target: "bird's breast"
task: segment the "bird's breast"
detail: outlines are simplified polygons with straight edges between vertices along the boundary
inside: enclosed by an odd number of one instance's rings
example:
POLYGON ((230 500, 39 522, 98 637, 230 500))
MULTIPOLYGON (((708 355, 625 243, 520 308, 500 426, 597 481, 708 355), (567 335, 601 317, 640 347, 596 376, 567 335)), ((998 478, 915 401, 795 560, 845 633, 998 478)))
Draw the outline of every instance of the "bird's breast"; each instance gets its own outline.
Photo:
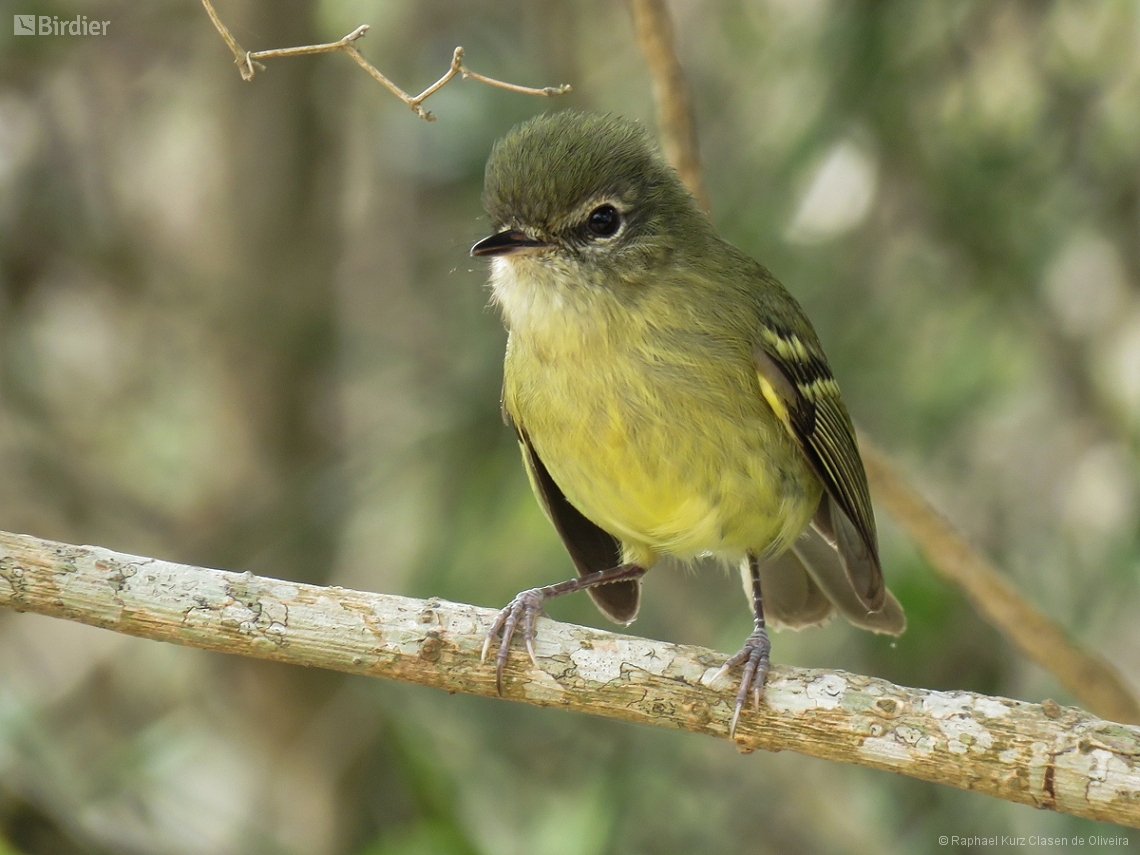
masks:
MULTIPOLYGON (((794 539, 806 524, 818 501, 820 486, 801 453, 763 399, 748 350, 729 339, 652 322, 652 315, 615 306, 576 306, 563 297, 559 323, 518 314, 508 320, 510 332, 504 371, 504 405, 516 424, 523 428, 556 483, 582 513, 634 549, 687 558, 707 553, 733 557, 794 539)), ((533 297, 525 312, 538 305, 533 297)))

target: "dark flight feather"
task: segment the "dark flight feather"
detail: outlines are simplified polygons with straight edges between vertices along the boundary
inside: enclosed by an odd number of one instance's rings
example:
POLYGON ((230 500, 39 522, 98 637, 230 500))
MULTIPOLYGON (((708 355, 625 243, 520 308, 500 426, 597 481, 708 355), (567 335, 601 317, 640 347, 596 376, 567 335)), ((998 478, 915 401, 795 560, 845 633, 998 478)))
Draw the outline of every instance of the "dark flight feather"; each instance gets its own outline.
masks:
MULTIPOLYGON (((776 393, 785 410, 777 413, 801 448, 827 492, 811 525, 839 555, 845 577, 867 613, 880 612, 887 598, 877 548, 877 536, 866 477, 855 440, 854 429, 833 376, 816 342, 806 342, 794 333, 766 328, 760 345, 755 354, 758 371, 776 393)), ((826 593, 829 585, 821 584, 826 593)))

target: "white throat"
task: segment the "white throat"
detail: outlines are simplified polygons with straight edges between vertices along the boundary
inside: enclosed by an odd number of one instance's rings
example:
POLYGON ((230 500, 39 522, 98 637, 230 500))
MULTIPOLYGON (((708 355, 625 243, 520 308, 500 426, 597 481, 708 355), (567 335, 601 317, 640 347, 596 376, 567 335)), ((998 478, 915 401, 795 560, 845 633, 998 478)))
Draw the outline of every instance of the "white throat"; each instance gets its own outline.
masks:
POLYGON ((513 259, 507 256, 492 258, 491 283, 493 301, 501 307, 508 329, 517 330, 545 327, 560 320, 564 322, 567 306, 563 291, 557 278, 541 262, 523 257, 513 259))

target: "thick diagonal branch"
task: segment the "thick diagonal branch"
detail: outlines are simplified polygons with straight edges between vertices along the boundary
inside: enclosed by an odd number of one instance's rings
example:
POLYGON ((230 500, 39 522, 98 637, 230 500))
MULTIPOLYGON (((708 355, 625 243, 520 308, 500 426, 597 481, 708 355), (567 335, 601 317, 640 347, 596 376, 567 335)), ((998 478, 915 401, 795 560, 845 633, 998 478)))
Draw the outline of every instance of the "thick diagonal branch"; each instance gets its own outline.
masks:
MULTIPOLYGON (((472 606, 302 584, 121 554, 97 547, 68 545, 0 532, 0 606, 64 618, 128 634, 223 652, 378 677, 493 697, 496 693, 494 667, 480 662, 481 644, 496 611, 472 606)), ((878 679, 845 673, 775 666, 760 712, 746 711, 735 738, 740 749, 791 750, 818 757, 882 769, 1039 807, 1140 827, 1140 728, 1116 724, 1049 702, 1039 705, 963 692, 952 693, 903 688, 878 679)), ((727 738, 733 705, 732 685, 708 684, 726 657, 713 651, 646 640, 542 619, 539 626, 536 669, 524 654, 510 658, 503 695, 517 701, 727 738)))
MULTIPOLYGON (((1025 599, 983 556, 975 550, 914 490, 864 434, 860 433, 860 443, 874 500, 882 504, 919 547, 935 571, 962 588, 982 616, 1015 644, 1020 651, 1055 676, 1087 709, 1113 720, 1140 725, 1140 701, 1111 663, 1084 649, 1050 618, 1025 599)), ((663 153, 707 210, 707 205, 688 90, 672 39, 673 27, 664 0, 630 0, 639 43, 653 78, 663 153)))
POLYGON ((969 545, 960 533, 940 514, 897 472, 887 456, 861 433, 859 441, 873 495, 911 537, 930 563, 943 576, 961 588, 981 615, 1010 639, 1024 655, 1054 675, 1060 683, 1086 706, 1098 714, 1120 722, 1140 723, 1140 704, 1127 688, 1121 675, 1112 665, 1094 653, 1084 650, 1059 626, 1022 596, 988 560, 969 545))

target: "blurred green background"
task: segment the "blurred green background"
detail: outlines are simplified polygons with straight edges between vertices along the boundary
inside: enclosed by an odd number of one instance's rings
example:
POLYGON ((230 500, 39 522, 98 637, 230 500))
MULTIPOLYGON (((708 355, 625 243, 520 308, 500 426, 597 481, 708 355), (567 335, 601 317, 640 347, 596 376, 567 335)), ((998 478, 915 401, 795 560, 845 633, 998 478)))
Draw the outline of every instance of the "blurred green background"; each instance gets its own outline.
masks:
MULTIPOLYGON (((502 606, 518 589, 568 578, 573 568, 533 500, 498 403, 504 333, 468 246, 488 230, 479 203, 483 162, 495 137, 541 111, 575 106, 653 120, 649 82, 624 3, 508 0, 217 0, 218 11, 249 50, 333 40, 367 22, 362 52, 403 87, 416 92, 444 71, 457 44, 474 70, 526 85, 573 84, 574 93, 551 102, 456 80, 427 102, 439 121, 423 123, 342 55, 276 61, 246 84, 197 0, 77 2, 4 1, 0 29, 0 529, 285 578, 502 606), (13 37, 6 12, 110 20, 107 37, 13 37)), ((1048 613, 1140 686, 1140 471, 1140 9, 1135 2, 712 0, 674 3, 680 54, 690 77, 715 219, 727 237, 762 260, 802 301, 823 339, 853 414, 930 497, 1048 613)), ((40 617, 0 614, 0 852, 602 855, 606 853, 939 853, 939 835, 1112 835, 1120 830, 889 775, 788 754, 741 756, 725 741, 178 648, 40 617)), ((848 669, 911 685, 1072 702, 1049 675, 1026 662, 927 566, 887 517, 879 515, 887 574, 911 621, 897 643, 840 624, 774 638, 775 662, 848 669)), ((636 634, 734 651, 751 626, 735 573, 662 567, 650 574, 636 634)), ((605 626, 585 596, 555 601, 552 617, 605 626)))

